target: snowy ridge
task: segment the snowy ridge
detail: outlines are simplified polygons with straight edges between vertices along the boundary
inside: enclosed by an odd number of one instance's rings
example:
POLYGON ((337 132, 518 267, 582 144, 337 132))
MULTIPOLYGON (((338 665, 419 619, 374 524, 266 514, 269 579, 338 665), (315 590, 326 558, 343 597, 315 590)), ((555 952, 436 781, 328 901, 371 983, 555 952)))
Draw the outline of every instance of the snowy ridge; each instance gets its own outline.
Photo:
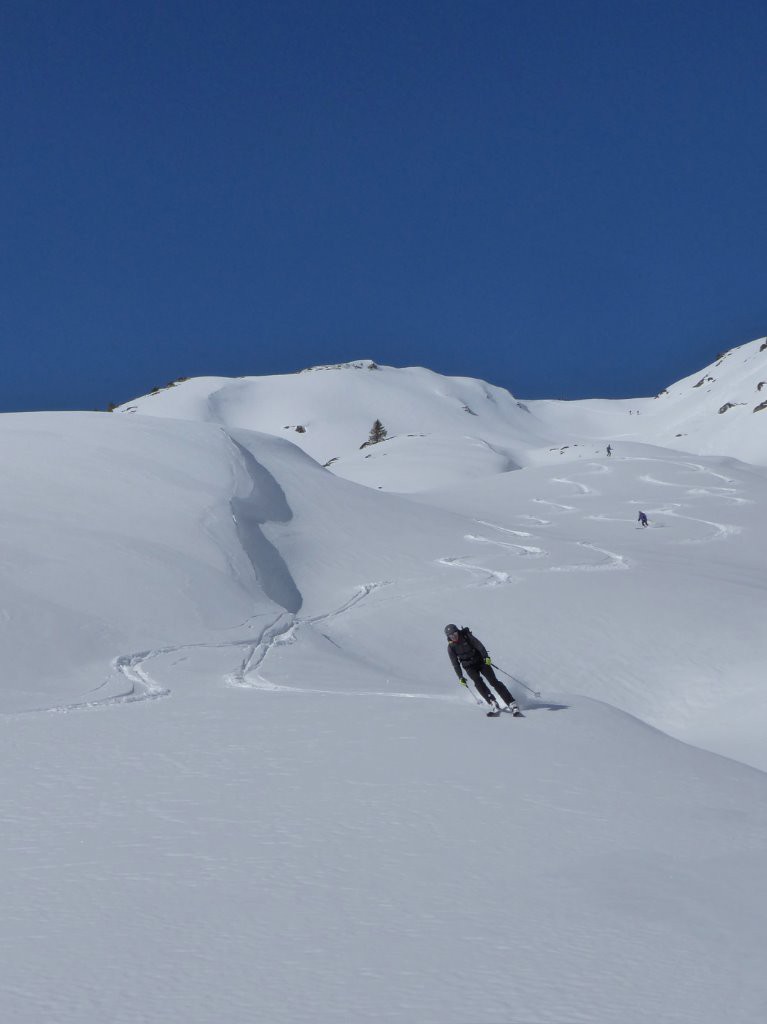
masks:
POLYGON ((244 428, 286 437, 336 474, 375 488, 408 492, 449 484, 456 478, 455 463, 460 462, 464 476, 482 477, 563 458, 569 459, 594 453, 594 445, 651 444, 699 454, 729 455, 760 465, 767 465, 767 393, 767 339, 760 339, 720 355, 714 363, 664 390, 655 398, 561 402, 543 401, 519 402, 507 390, 470 378, 446 377, 419 367, 392 369, 367 360, 310 369, 289 376, 193 379, 119 407, 119 412, 215 422, 227 428, 244 428), (384 444, 361 449, 376 418, 382 421, 389 435, 384 444))
POLYGON ((417 483, 425 460, 444 484, 454 479, 456 458, 468 462, 470 475, 486 475, 518 468, 526 461, 528 449, 553 443, 544 427, 506 390, 471 378, 449 378, 420 367, 396 369, 365 360, 337 366, 319 367, 298 374, 224 381, 218 378, 187 381, 159 393, 139 398, 119 408, 118 412, 216 422, 228 429, 244 428, 287 438, 337 475, 378 487, 389 490, 411 490, 417 483), (389 435, 383 444, 364 448, 374 420, 380 418, 389 435), (400 486, 392 486, 394 473, 400 486))
POLYGON ((354 363, 278 378, 194 379, 130 404, 123 415, 46 413, 0 417, 0 632, 5 668, 0 694, 6 878, 4 1018, 22 1024, 92 1020, 173 1024, 371 1021, 436 1024, 531 1022, 762 1022, 766 1005, 763 866, 767 843, 767 691, 764 686, 767 475, 758 457, 761 412, 711 410, 719 398, 757 391, 765 353, 757 342, 727 356, 709 390, 684 381, 659 398, 621 402, 524 403, 482 381, 354 363), (453 676, 442 633, 448 620, 472 626, 527 715, 489 720, 453 676), (361 449, 375 417, 389 429, 390 439, 361 449), (714 456, 717 435, 739 450, 714 456), (665 435, 688 425, 685 448, 665 435), (115 957, 115 935, 131 955, 115 957))

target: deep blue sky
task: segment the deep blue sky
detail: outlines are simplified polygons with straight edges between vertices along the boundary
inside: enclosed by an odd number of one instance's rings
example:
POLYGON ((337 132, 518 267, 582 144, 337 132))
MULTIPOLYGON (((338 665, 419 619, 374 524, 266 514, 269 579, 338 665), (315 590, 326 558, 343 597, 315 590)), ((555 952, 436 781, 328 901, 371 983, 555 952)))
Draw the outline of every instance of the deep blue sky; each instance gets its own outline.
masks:
POLYGON ((181 376, 267 374, 360 357, 489 379, 523 398, 647 395, 710 362, 720 350, 767 333, 767 4, 762 0, 608 0, 302 2, 7 0, 0 8, 1 145, 0 410, 105 407, 181 376))

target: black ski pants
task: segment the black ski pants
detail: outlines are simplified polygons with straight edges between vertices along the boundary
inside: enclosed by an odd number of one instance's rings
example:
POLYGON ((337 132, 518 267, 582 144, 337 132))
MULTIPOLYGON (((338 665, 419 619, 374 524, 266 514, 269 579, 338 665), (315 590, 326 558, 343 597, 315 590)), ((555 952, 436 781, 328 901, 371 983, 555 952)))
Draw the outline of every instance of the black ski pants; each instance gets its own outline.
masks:
POLYGON ((481 677, 482 674, 493 687, 502 700, 507 704, 512 703, 514 699, 512 695, 503 683, 498 679, 492 667, 480 662, 478 666, 462 666, 463 671, 470 678, 478 693, 489 704, 495 703, 495 697, 481 677))

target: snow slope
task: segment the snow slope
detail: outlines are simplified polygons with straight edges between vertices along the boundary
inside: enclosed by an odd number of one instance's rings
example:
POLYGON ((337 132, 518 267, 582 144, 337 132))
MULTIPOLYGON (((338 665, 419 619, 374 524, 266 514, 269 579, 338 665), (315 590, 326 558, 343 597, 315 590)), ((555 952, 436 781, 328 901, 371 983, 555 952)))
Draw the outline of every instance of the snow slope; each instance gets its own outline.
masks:
POLYGON ((419 367, 402 368, 382 367, 368 360, 306 370, 296 374, 270 377, 202 378, 184 381, 121 406, 118 412, 214 422, 228 428, 240 427, 287 437, 336 474, 380 489, 411 492, 548 462, 561 456, 578 457, 578 447, 604 449, 609 442, 617 452, 634 442, 657 445, 697 454, 729 455, 762 466, 767 461, 767 375, 767 339, 760 339, 721 354, 715 362, 650 399, 518 402, 507 390, 474 379, 446 377, 419 367), (390 434, 385 443, 361 449, 375 419, 380 419, 390 434))
POLYGON ((318 367, 291 375, 232 379, 200 378, 183 382, 120 407, 118 412, 218 423, 227 429, 243 428, 287 437, 323 465, 331 463, 334 474, 376 487, 391 490, 421 489, 424 463, 428 465, 429 482, 451 483, 456 477, 456 460, 462 460, 467 477, 489 475, 518 468, 528 460, 530 450, 555 444, 544 426, 505 390, 471 378, 449 378, 420 367, 401 369, 378 366, 367 359, 336 366, 318 367), (379 445, 363 448, 375 419, 381 419, 390 436, 379 445))
POLYGON ((767 1008, 764 863, 767 844, 763 611, 767 560, 763 534, 766 470, 735 458, 685 453, 644 439, 613 440, 615 455, 606 458, 598 412, 577 402, 578 429, 569 440, 551 410, 524 411, 506 391, 421 371, 369 370, 362 365, 274 379, 190 381, 144 400, 154 415, 40 414, 0 416, 0 455, 6 486, 0 499, 0 630, 5 670, 1 693, 5 889, 0 1009, 5 1020, 169 1024, 373 1021, 449 1024, 763 1021, 767 1008), (447 621, 471 624, 501 666, 527 717, 488 719, 451 673, 442 630, 447 621), (359 450, 376 415, 398 436, 359 450), (345 474, 365 480, 364 487, 320 466, 334 445, 345 474), (419 413, 425 437, 407 435, 419 413))
POLYGON ((767 339, 762 338, 721 354, 711 365, 671 386, 657 397, 658 411, 646 429, 655 431, 654 438, 658 443, 674 444, 669 434, 681 434, 681 446, 700 453, 726 453, 762 465, 767 464, 767 425, 764 414, 767 407, 767 339))
POLYGON ((635 441, 650 443, 699 454, 730 455, 762 466, 767 465, 767 375, 767 339, 762 338, 720 354, 715 362, 665 389, 656 397, 617 401, 595 400, 576 402, 532 402, 528 404, 537 416, 551 427, 558 425, 561 430, 611 443, 619 451, 624 443, 635 441))

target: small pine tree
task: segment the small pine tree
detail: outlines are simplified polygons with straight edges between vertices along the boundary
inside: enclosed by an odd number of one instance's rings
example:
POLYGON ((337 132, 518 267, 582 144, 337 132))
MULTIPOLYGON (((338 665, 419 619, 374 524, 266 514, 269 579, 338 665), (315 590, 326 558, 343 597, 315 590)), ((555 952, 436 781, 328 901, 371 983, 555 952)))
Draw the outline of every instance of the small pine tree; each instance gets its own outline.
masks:
POLYGON ((387 437, 387 431, 379 419, 376 419, 370 431, 368 442, 371 444, 379 443, 387 437))

